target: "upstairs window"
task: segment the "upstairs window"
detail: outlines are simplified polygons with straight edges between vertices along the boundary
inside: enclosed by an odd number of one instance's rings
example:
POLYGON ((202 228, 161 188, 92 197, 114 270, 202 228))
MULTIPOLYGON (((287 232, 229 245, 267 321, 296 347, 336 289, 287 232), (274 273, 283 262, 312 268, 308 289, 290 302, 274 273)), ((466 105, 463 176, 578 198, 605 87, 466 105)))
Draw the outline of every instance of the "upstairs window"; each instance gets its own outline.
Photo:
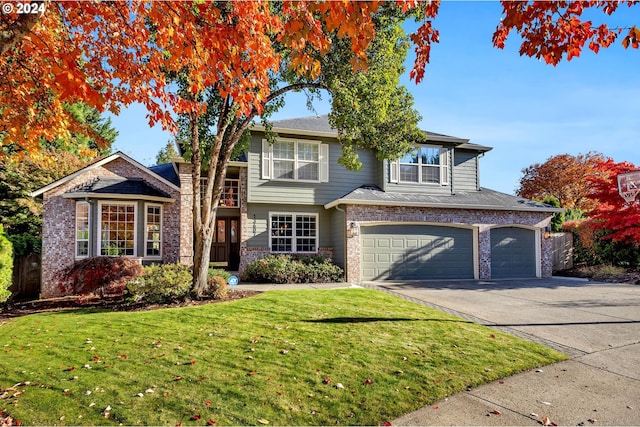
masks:
POLYGON ((328 145, 315 141, 310 141, 287 139, 281 139, 271 145, 263 139, 262 154, 262 179, 289 181, 328 182, 328 145))
MULTIPOLYGON (((221 195, 219 203, 219 207, 231 207, 236 208, 240 206, 239 200, 239 179, 225 179, 224 184, 224 189, 221 195)), ((204 199, 204 195, 208 179, 206 178, 201 178, 200 195, 202 200, 204 199)))
POLYGON ((421 145, 411 152, 394 162, 390 162, 390 182, 422 184, 432 184, 443 185, 448 184, 449 168, 449 155, 448 150, 442 147, 427 145, 421 145))

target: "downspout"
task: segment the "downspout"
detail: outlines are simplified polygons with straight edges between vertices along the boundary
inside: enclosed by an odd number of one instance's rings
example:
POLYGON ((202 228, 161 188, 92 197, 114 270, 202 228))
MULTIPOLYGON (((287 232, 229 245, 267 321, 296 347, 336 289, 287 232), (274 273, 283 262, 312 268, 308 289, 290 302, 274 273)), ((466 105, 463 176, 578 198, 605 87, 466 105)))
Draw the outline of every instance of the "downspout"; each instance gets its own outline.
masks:
POLYGON ((451 195, 455 195, 454 182, 454 175, 455 155, 455 148, 453 148, 449 151, 451 151, 451 161, 449 169, 450 178, 451 194, 451 195))

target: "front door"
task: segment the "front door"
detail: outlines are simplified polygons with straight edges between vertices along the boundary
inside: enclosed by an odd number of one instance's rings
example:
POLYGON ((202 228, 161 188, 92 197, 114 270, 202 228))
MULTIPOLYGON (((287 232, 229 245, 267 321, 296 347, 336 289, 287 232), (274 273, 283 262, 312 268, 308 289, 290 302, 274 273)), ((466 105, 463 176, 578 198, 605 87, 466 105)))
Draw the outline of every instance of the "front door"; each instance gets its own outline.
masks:
POLYGON ((228 218, 217 218, 210 255, 210 261, 213 265, 226 268, 232 270, 237 270, 239 263, 239 239, 238 235, 239 229, 239 218, 234 217, 228 218))

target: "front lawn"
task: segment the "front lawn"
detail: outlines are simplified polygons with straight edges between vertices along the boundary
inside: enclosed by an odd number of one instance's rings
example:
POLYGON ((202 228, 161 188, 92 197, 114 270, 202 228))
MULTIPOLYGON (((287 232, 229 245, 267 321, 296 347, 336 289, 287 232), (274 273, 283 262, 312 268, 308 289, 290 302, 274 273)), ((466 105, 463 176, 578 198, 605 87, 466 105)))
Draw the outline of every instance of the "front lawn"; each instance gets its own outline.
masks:
POLYGON ((525 370, 564 359, 563 354, 377 291, 365 289, 334 290, 273 291, 242 300, 191 307, 140 312, 110 312, 99 309, 37 314, 13 319, 0 324, 0 410, 28 425, 213 425, 377 425, 462 390, 525 370))

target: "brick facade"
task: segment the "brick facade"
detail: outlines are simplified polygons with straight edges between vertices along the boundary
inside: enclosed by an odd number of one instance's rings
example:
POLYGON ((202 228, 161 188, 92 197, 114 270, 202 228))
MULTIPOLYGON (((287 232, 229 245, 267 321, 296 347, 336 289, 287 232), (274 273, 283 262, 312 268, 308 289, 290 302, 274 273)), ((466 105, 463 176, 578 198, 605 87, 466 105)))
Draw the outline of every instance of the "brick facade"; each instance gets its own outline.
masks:
MULTIPOLYGON (((107 178, 139 178, 170 195, 176 201, 172 203, 163 203, 162 236, 162 261, 167 263, 179 261, 181 250, 181 231, 180 192, 154 176, 121 157, 119 157, 99 167, 90 167, 83 173, 43 193, 42 269, 41 298, 60 296, 60 291, 57 286, 61 270, 73 264, 75 260, 75 230, 76 200, 65 198, 62 196, 71 189, 100 177, 107 178)), ((89 200, 90 208, 95 216, 98 208, 97 200, 89 200)), ((97 236, 90 236, 90 242, 95 248, 97 236)), ((143 220, 142 213, 138 212, 138 221, 143 220)))
MULTIPOLYGON (((521 211, 510 211, 463 209, 449 209, 379 206, 348 205, 344 208, 346 212, 346 224, 354 223, 358 227, 364 227, 368 225, 383 224, 422 223, 434 225, 468 225, 478 230, 478 264, 479 279, 491 279, 491 251, 490 232, 491 228, 502 226, 518 226, 536 230, 539 236, 541 230, 548 226, 550 222, 550 215, 545 212, 521 211)), ((354 284, 361 283, 361 239, 357 237, 347 238, 347 264, 346 273, 348 282, 354 284)), ((538 240, 541 246, 540 251, 541 256, 540 269, 542 277, 550 277, 552 273, 552 249, 550 240, 542 238, 538 240)))

